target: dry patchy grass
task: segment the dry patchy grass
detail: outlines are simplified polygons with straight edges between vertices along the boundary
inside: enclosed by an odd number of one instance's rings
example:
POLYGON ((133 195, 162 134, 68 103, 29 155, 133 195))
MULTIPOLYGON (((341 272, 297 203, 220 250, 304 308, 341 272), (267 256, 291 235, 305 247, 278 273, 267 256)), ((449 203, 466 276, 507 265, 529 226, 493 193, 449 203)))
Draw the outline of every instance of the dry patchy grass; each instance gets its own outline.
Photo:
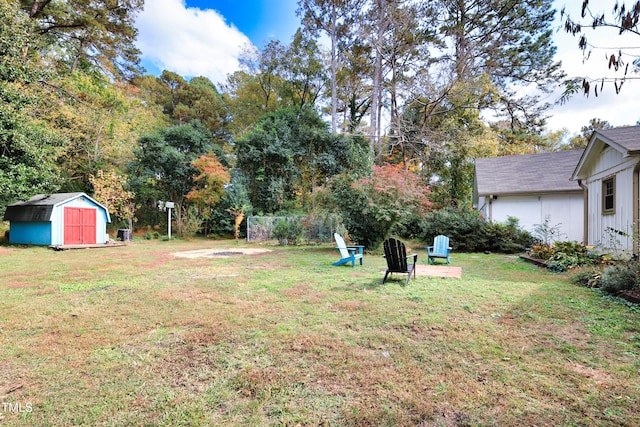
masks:
POLYGON ((254 425, 437 426, 638 425, 640 325, 639 312, 588 289, 572 286, 565 276, 548 273, 510 256, 456 253, 453 263, 463 267, 463 279, 418 278, 405 287, 403 277, 380 284, 385 263, 380 255, 367 254, 364 267, 331 267, 338 253, 330 247, 269 247, 270 252, 224 258, 180 258, 174 252, 209 249, 232 252, 257 246, 240 242, 198 240, 191 242, 142 241, 120 248, 56 252, 41 248, 0 247, 0 425, 102 426, 143 425, 235 426, 254 425))

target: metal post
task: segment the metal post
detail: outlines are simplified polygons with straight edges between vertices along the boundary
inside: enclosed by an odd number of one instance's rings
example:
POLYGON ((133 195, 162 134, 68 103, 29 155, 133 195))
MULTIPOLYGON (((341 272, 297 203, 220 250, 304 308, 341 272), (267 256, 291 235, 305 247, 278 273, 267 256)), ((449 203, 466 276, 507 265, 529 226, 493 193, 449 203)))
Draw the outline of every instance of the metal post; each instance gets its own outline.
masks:
POLYGON ((171 237, 171 216, 172 208, 176 207, 175 206, 174 202, 170 202, 168 200, 165 204, 165 206, 168 210, 168 238, 170 241, 171 237))

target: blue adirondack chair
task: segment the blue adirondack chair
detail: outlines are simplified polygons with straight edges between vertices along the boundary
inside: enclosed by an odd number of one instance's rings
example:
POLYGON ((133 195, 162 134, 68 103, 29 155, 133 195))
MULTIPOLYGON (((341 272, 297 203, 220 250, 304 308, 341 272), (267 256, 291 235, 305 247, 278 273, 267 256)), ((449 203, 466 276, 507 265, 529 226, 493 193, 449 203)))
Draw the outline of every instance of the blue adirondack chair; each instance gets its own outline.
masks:
POLYGON ((433 264, 435 258, 441 258, 446 259, 446 264, 450 264, 449 254, 452 249, 449 245, 449 238, 443 235, 439 235, 434 238, 434 242, 433 246, 426 246, 427 254, 427 258, 428 264, 433 264))
POLYGON ((355 265, 355 261, 358 260, 361 266, 363 263, 363 252, 364 246, 347 246, 344 240, 340 234, 334 232, 334 238, 336 242, 336 247, 339 251, 342 258, 334 263, 333 262, 333 266, 337 266, 345 264, 351 262, 353 268, 355 265))

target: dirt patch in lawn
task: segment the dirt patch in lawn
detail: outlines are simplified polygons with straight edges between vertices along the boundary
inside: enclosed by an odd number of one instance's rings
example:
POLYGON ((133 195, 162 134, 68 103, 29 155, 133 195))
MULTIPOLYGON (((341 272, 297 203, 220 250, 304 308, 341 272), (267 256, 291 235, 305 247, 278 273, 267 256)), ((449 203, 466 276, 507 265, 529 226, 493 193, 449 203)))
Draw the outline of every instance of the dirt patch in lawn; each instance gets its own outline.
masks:
POLYGON ((427 265, 416 265, 416 275, 421 276, 442 277, 461 278, 462 271, 462 267, 449 266, 427 265))
POLYGON ((170 254, 174 256, 185 258, 227 258, 232 256, 247 255, 252 255, 270 252, 272 251, 270 249, 256 248, 223 248, 219 249, 205 249, 177 252, 170 254))

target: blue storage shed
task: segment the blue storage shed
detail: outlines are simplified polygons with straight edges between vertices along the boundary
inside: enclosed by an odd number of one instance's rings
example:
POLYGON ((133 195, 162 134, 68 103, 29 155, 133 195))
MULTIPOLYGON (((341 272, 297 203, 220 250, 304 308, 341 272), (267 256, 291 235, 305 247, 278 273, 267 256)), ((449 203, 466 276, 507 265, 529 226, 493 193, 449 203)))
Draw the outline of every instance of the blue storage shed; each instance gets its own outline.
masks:
POLYGON ((84 193, 64 193, 37 195, 26 201, 14 203, 8 206, 3 219, 10 222, 9 243, 57 246, 72 245, 91 245, 108 243, 108 236, 106 232, 106 224, 110 222, 110 218, 107 208, 84 193))

